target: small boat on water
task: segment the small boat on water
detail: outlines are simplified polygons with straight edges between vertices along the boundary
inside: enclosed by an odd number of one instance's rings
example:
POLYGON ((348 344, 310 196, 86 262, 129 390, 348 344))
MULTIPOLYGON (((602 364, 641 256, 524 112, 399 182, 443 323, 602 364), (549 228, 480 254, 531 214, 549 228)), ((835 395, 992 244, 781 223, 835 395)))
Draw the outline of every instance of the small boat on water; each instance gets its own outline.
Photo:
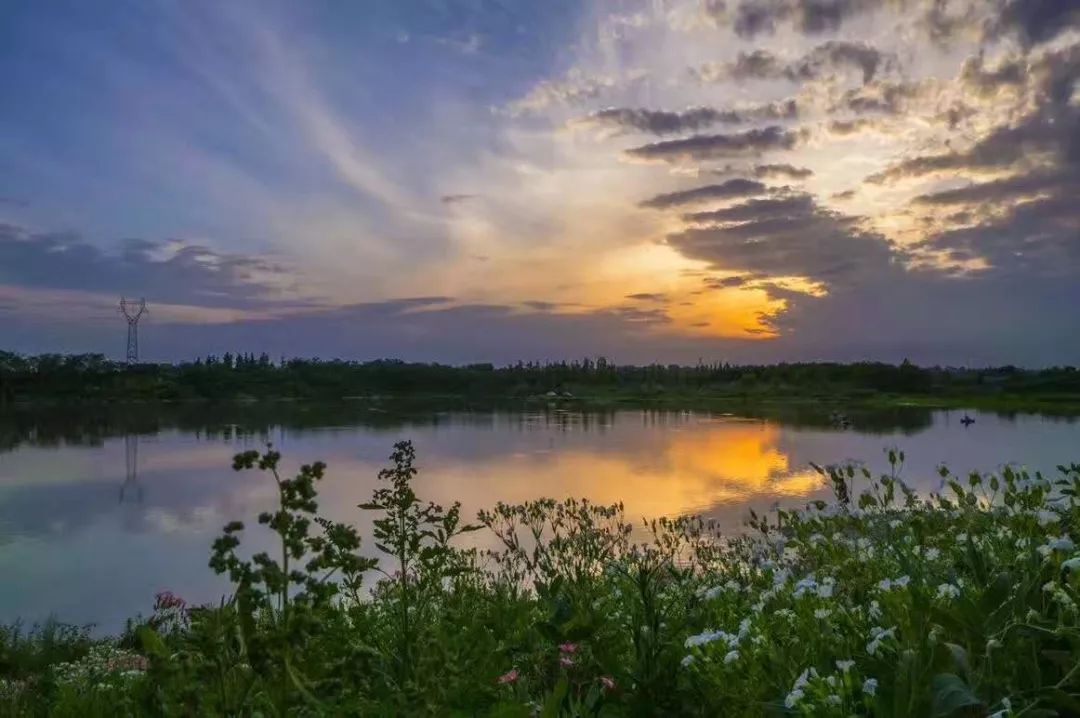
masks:
POLYGON ((975 419, 966 414, 960 420, 961 424, 967 427, 974 423, 975 423, 975 419))

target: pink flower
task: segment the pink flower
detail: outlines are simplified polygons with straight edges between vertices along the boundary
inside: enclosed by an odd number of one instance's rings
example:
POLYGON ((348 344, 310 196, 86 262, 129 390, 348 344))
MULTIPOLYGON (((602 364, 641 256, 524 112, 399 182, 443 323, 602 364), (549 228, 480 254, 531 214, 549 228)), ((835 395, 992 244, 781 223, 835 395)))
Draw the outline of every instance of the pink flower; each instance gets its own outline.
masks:
POLYGON ((616 684, 613 678, 609 676, 601 676, 599 680, 603 686, 605 691, 610 691, 615 690, 616 684))
POLYGON ((561 653, 566 654, 572 654, 576 652, 577 648, 577 644, 567 642, 559 645, 559 649, 561 653))
POLYGON ((572 667, 575 663, 573 659, 567 656, 561 656, 560 659, 560 664, 564 667, 572 667))
POLYGON ((155 599, 155 610, 184 609, 186 605, 186 601, 169 591, 164 591, 156 594, 155 599))
POLYGON ((502 684, 511 684, 516 682, 519 676, 517 669, 513 669, 498 677, 497 683, 502 684))

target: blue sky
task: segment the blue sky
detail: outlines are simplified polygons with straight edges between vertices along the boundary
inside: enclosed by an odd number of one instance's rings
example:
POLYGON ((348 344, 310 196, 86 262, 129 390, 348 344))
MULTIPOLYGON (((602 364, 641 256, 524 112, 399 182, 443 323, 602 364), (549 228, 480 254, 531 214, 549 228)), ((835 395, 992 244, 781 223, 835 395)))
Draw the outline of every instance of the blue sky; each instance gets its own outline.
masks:
POLYGON ((114 309, 120 294, 145 295, 151 307, 142 347, 150 359, 174 359, 223 350, 457 361, 535 359, 601 354, 625 361, 911 358, 932 363, 1077 363, 1080 253, 1080 215, 1069 200, 1080 186, 1080 4, 1074 0, 670 0, 611 2, 114 2, 9 2, 0 31, 0 345, 18 351, 121 351, 123 329, 114 309))

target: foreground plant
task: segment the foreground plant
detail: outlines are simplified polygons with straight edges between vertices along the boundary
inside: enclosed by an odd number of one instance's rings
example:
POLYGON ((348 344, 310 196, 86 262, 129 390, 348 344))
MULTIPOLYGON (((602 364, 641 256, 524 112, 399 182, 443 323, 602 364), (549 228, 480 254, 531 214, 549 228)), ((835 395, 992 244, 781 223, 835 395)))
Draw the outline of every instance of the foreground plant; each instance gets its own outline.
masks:
POLYGON ((237 455, 236 469, 262 469, 277 483, 279 507, 258 517, 277 540, 278 553, 241 554, 243 525, 232 522, 215 544, 211 565, 234 582, 231 597, 215 606, 192 607, 170 593, 159 594, 153 616, 137 623, 116 643, 91 641, 84 633, 0 633, 0 715, 236 715, 763 716, 1080 716, 1080 465, 1061 466, 1056 480, 1007 467, 995 475, 959 477, 942 468, 940 491, 921 495, 902 480, 903 452, 888 451, 889 472, 877 478, 854 464, 818 468, 836 499, 750 517, 748 532, 728 538, 700 518, 661 519, 634 528, 620 507, 547 499, 480 512, 477 525, 462 524, 457 503, 447 509, 420 500, 413 488, 415 451, 405 442, 397 444, 370 504, 376 558, 362 555, 359 530, 318 517, 317 486, 326 473, 321 462, 302 467, 293 479, 281 479, 274 449, 237 455), (459 535, 486 527, 486 552, 460 547, 459 535))

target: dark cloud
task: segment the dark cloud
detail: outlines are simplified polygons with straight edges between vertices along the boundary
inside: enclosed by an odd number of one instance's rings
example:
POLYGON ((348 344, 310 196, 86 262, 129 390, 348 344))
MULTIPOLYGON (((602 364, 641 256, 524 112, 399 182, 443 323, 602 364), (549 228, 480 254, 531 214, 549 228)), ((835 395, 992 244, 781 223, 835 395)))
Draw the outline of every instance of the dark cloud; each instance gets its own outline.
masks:
POLYGON ((763 199, 753 199, 743 203, 722 209, 684 214, 683 219, 689 222, 705 223, 737 222, 767 218, 802 216, 813 213, 815 206, 814 198, 807 194, 798 194, 784 197, 763 199))
POLYGON ((797 106, 794 100, 771 102, 745 108, 721 110, 708 107, 689 108, 683 111, 670 111, 627 108, 610 108, 598 111, 578 122, 584 124, 610 127, 622 130, 633 130, 661 135, 699 130, 715 124, 735 124, 758 121, 791 119, 797 116, 797 106))
POLYGON ((540 300, 530 300, 522 302, 522 305, 528 308, 538 311, 546 312, 555 310, 560 306, 559 303, 540 300))
POLYGON ((787 198, 782 212, 777 209, 777 204, 768 200, 755 200, 720 211, 712 219, 719 223, 708 227, 690 229, 668 236, 668 244, 687 257, 708 262, 717 270, 744 271, 775 277, 798 276, 829 284, 854 282, 890 267, 896 256, 893 248, 883 237, 858 229, 858 218, 845 216, 823 209, 808 194, 787 198))
POLYGON ((921 195, 914 199, 912 203, 924 205, 949 205, 991 202, 998 204, 1024 196, 1028 196, 1051 190, 1080 191, 1079 178, 1060 172, 1035 172, 987 182, 976 183, 960 188, 921 195))
POLYGON ((786 178, 798 180, 807 178, 813 175, 813 171, 807 168, 802 168, 786 163, 779 164, 765 164, 755 166, 752 171, 755 177, 762 178, 786 178))
POLYGON ((663 293, 635 293, 633 294, 626 295, 626 298, 633 300, 640 301, 663 302, 667 300, 667 295, 663 293))
POLYGON ((861 114, 868 114, 872 113, 893 115, 906 111, 909 101, 923 93, 923 86, 918 83, 884 80, 879 80, 845 92, 841 101, 832 108, 833 112, 845 110, 861 114))
POLYGON ((768 190, 762 182, 740 178, 735 178, 719 184, 708 185, 686 190, 658 195, 641 202, 639 206, 647 208, 661 209, 695 203, 708 200, 738 198, 762 194, 768 190))
POLYGON ((966 90, 985 99, 995 96, 1004 89, 1009 88, 1022 89, 1026 83, 1026 63, 1018 58, 1010 58, 991 68, 986 67, 983 56, 979 55, 967 59, 962 66, 960 74, 960 80, 966 90))
POLYGON ((891 61, 875 48, 864 42, 836 41, 829 41, 815 48, 798 62, 789 67, 789 71, 798 79, 810 79, 823 76, 827 69, 838 68, 846 66, 856 68, 862 72, 864 83, 870 82, 881 68, 891 61))
POLYGON ((703 283, 710 289, 717 289, 740 288, 745 286, 755 281, 763 278, 763 275, 748 274, 750 275, 737 275, 718 278, 716 277, 708 277, 703 279, 703 283))
POLYGON ((828 76, 833 72, 846 69, 854 69, 860 72, 864 83, 871 82, 881 70, 895 61, 867 43, 861 42, 832 40, 815 47, 799 59, 790 62, 769 51, 760 49, 748 52, 740 52, 734 61, 717 65, 708 65, 695 71, 698 78, 704 81, 736 80, 786 80, 797 83, 828 76))
POLYGON ((831 134, 841 136, 846 136, 860 133, 867 129, 871 129, 880 125, 875 119, 867 118, 857 118, 850 120, 833 120, 828 123, 827 128, 831 134))
POLYGON ((1077 151, 1080 128, 1076 118, 1040 112, 1028 116, 1018 124, 996 128, 979 140, 967 150, 912 157, 895 164, 883 171, 867 177, 868 182, 879 184, 887 183, 906 177, 917 177, 939 172, 975 172, 1005 170, 1019 163, 1056 162, 1066 155, 1077 151))
POLYGON ((1080 27, 1080 0, 1007 0, 998 17, 998 22, 993 26, 995 31, 1014 33, 1027 47, 1052 40, 1062 33, 1070 29, 1080 27))
POLYGON ((444 204, 455 204, 476 198, 478 196, 474 194, 469 194, 448 194, 440 197, 440 201, 444 204))
POLYGON ((21 227, 0 224, 0 283, 24 288, 74 290, 115 294, 144 295, 151 301, 217 307, 247 308, 272 304, 274 288, 292 282, 285 267, 261 257, 220 253, 200 245, 179 245, 141 240, 127 240, 114 253, 107 252, 71 233, 33 233, 21 227))
POLYGON ((858 14, 872 9, 881 3, 876 0, 743 0, 730 9, 713 6, 713 16, 730 22, 738 36, 750 38, 775 32, 778 26, 788 24, 798 31, 807 34, 817 34, 837 31, 844 21, 858 14))
POLYGON ((799 136, 796 132, 774 125, 769 127, 728 134, 698 135, 683 139, 652 143, 628 150, 624 153, 630 158, 654 161, 676 162, 695 161, 745 155, 756 155, 766 151, 792 149, 796 144, 799 136))

